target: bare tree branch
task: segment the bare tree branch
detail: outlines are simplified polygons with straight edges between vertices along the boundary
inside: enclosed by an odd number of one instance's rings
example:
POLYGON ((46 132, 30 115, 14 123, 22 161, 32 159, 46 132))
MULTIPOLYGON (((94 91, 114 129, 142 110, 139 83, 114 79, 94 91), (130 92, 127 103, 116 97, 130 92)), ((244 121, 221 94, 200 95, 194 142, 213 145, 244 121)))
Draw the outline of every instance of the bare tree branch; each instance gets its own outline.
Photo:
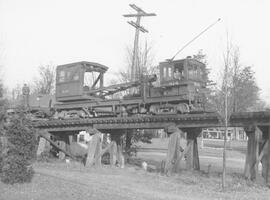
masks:
POLYGON ((55 79, 55 66, 50 64, 42 66, 39 67, 39 76, 35 79, 34 84, 34 92, 42 94, 52 94, 54 93, 55 79))

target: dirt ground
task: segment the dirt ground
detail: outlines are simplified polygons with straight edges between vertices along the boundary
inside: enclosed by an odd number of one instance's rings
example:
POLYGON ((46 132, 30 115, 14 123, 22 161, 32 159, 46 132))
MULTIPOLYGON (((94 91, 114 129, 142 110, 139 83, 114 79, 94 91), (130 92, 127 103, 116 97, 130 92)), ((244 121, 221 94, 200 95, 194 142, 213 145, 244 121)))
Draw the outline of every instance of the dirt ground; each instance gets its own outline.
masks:
MULTIPOLYGON (((201 171, 197 172, 186 171, 184 165, 181 173, 168 177, 156 172, 146 172, 139 167, 132 165, 128 165, 123 169, 107 166, 96 168, 87 169, 82 164, 74 162, 68 163, 57 161, 50 163, 35 163, 34 168, 36 173, 31 183, 24 184, 6 185, 0 182, 0 200, 46 200, 53 199, 57 200, 86 199, 110 199, 114 200, 125 199, 165 199, 198 199, 202 200, 207 199, 270 199, 270 190, 268 187, 247 181, 242 177, 244 162, 244 153, 236 151, 228 152, 226 187, 226 191, 221 191, 222 149, 217 149, 205 148, 200 150, 200 157, 201 171), (206 173, 209 165, 212 165, 210 174, 206 173)), ((161 150, 159 151, 149 151, 139 152, 137 159, 146 161, 151 165, 159 166, 161 160, 165 158, 166 153, 161 150)), ((160 141, 154 141, 151 148, 158 146, 160 141)))

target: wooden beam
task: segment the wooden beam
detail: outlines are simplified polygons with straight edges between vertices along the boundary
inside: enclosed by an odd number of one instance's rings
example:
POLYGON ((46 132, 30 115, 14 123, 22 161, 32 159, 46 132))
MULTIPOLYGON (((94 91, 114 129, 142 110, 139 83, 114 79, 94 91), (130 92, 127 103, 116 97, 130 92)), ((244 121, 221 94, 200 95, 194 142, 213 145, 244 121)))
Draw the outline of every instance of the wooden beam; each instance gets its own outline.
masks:
MULTIPOLYGON (((98 159, 102 157, 104 154, 106 152, 110 149, 113 144, 112 141, 106 148, 102 149, 100 153, 95 156, 95 162, 98 162, 98 159)), ((90 165, 94 164, 92 163, 94 162, 90 163, 90 165)))
POLYGON ((245 177, 250 180, 255 180, 258 173, 257 171, 258 169, 258 165, 256 165, 259 154, 259 135, 260 135, 258 127, 250 126, 245 128, 245 131, 248 136, 248 140, 246 157, 244 175, 245 177))
POLYGON ((197 138, 201 132, 203 130, 200 128, 187 128, 189 129, 184 129, 185 132, 187 132, 187 144, 190 144, 191 146, 190 150, 187 153, 186 168, 189 169, 200 170, 199 156, 198 149, 197 138))
MULTIPOLYGON (((165 167, 164 171, 167 175, 173 172, 173 168, 174 169, 179 167, 177 166, 175 166, 178 158, 180 155, 180 140, 181 136, 180 133, 181 133, 179 129, 175 127, 176 129, 170 136, 168 145, 168 149, 166 159, 165 167)), ((177 162, 177 164, 178 166, 179 162, 177 162)), ((179 169, 175 169, 177 170, 179 169)))
POLYGON ((94 89, 96 85, 101 77, 101 72, 94 82, 91 87, 91 89, 94 89))
POLYGON ((113 141, 111 142, 110 155, 110 164, 111 166, 115 166, 116 165, 117 157, 117 145, 115 141, 113 141))
POLYGON ((188 152, 185 154, 187 154, 186 163, 186 169, 188 170, 192 170, 193 168, 193 153, 194 147, 193 149, 194 143, 194 141, 192 140, 188 140, 187 143, 190 147, 188 152))
POLYGON ((189 152, 192 146, 191 144, 187 144, 186 148, 184 150, 181 154, 177 159, 176 161, 176 165, 174 165, 178 168, 175 169, 177 173, 178 172, 180 171, 180 167, 178 166, 180 166, 180 162, 182 159, 187 153, 188 152, 189 152))
POLYGON ((101 137, 100 139, 97 143, 96 147, 95 156, 94 154, 95 160, 94 158, 95 162, 95 166, 99 166, 97 167, 101 166, 101 156, 98 156, 101 154, 102 150, 102 144, 101 137))
POLYGON ((92 166, 95 161, 94 158, 95 158, 97 146, 99 146, 98 142, 99 143, 101 143, 101 133, 95 133, 97 134, 93 135, 92 139, 89 143, 87 156, 86 161, 86 166, 88 167, 92 166))
POLYGON ((39 135, 45 139, 49 142, 50 142, 51 145, 55 147, 59 150, 61 151, 73 159, 76 159, 72 154, 68 152, 64 149, 62 148, 56 143, 46 136, 44 136, 46 135, 40 132, 39 135))
POLYGON ((268 136, 268 145, 266 157, 266 164, 267 162, 266 167, 265 180, 266 184, 268 184, 269 174, 270 162, 269 164, 270 160, 270 140, 269 142, 270 138, 268 136))
POLYGON ((36 155, 39 156, 45 151, 46 142, 47 142, 45 138, 41 137, 39 138, 39 142, 36 155))
POLYGON ((120 168, 124 168, 125 164, 125 158, 124 160, 123 150, 121 145, 117 145, 117 158, 120 168))
MULTIPOLYGON (((61 149, 65 149, 66 150, 67 149, 66 142, 64 141, 59 141, 59 147, 60 145, 61 149)), ((60 160, 63 160, 64 159, 66 154, 63 152, 59 152, 58 156, 60 160)))

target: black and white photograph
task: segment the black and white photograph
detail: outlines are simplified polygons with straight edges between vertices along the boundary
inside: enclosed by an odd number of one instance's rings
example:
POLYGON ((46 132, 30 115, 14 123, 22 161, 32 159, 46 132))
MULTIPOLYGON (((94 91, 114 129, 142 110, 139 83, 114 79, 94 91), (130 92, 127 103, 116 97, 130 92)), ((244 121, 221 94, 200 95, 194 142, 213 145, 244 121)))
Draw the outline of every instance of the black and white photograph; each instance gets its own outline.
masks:
POLYGON ((267 60, 270 53, 270 0, 167 0, 115 0, 0 0, 0 200, 187 200, 270 200, 270 65, 267 60))

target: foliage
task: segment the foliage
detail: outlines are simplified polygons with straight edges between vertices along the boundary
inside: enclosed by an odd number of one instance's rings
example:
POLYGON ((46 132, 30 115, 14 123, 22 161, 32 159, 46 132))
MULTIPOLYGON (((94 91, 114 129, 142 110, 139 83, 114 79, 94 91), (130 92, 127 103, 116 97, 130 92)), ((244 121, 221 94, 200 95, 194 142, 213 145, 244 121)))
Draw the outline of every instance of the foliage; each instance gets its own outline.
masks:
POLYGON ((128 133, 130 137, 126 137, 126 135, 123 136, 123 141, 127 141, 126 142, 124 145, 125 150, 128 155, 130 156, 135 155, 136 157, 137 152, 137 148, 138 150, 139 146, 135 145, 140 141, 144 143, 151 143, 152 138, 155 136, 155 130, 147 129, 143 130, 139 130, 131 131, 128 133), (131 141, 128 141, 129 140, 131 141))
POLYGON ((267 104, 264 100, 258 99, 260 100, 257 100, 255 104, 252 106, 248 108, 248 111, 254 112, 259 111, 264 111, 269 109, 269 105, 267 105, 267 104))
POLYGON ((226 76, 227 74, 227 83, 225 80, 225 70, 222 75, 221 82, 215 86, 212 90, 210 98, 209 97, 210 106, 213 107, 215 111, 219 112, 224 119, 225 113, 224 115, 225 109, 225 93, 226 95, 225 86, 226 82, 227 84, 228 111, 228 117, 233 112, 240 112, 247 111, 253 106, 254 106, 259 99, 259 89, 256 82, 255 77, 255 73, 250 66, 242 66, 240 63, 240 53, 238 47, 229 47, 224 55, 224 66, 227 66, 228 70, 226 76))
POLYGON ((12 118, 10 124, 8 125, 7 132, 8 141, 16 148, 12 149, 17 153, 22 156, 27 160, 31 160, 35 158, 36 141, 36 134, 35 136, 36 131, 32 126, 30 120, 25 117, 23 113, 20 113, 19 116, 16 116, 12 118))
POLYGON ((233 111, 247 111, 248 108, 254 105, 259 98, 259 89, 256 83, 255 78, 255 73, 250 66, 247 66, 240 70, 240 72, 235 78, 235 82, 232 89, 234 90, 233 97, 233 111))
POLYGON ((5 150, 4 151, 4 146, 3 142, 4 144, 5 129, 4 124, 6 117, 6 111, 7 101, 5 99, 1 99, 0 102, 0 174, 1 172, 3 162, 4 154, 3 154, 5 150))
POLYGON ((9 152, 9 155, 3 159, 3 163, 1 177, 1 181, 5 183, 11 184, 18 183, 30 182, 34 174, 34 170, 33 169, 27 160, 23 157, 15 153, 16 154, 9 152))
POLYGON ((17 115, 13 116, 8 123, 6 127, 6 132, 5 136, 7 140, 7 143, 5 148, 5 152, 2 159, 2 167, 1 180, 5 183, 11 183, 9 184, 17 183, 21 183, 30 181, 33 176, 34 171, 31 167, 31 163, 34 161, 36 154, 35 155, 36 149, 36 144, 35 129, 31 126, 31 122, 24 116, 23 111, 17 115))
POLYGON ((55 158, 55 157, 51 151, 46 151, 42 152, 37 158, 37 161, 42 162, 49 162, 55 158))
MULTIPOLYGON (((140 46, 139 48, 138 55, 137 60, 138 58, 138 63, 140 70, 138 75, 136 76, 140 77, 143 75, 147 75, 158 74, 158 67, 153 65, 154 57, 153 53, 151 52, 153 51, 152 47, 147 45, 147 42, 145 42, 145 46, 143 47, 140 46)), ((125 69, 127 70, 121 70, 119 73, 120 75, 117 82, 123 83, 132 81, 131 78, 131 71, 133 56, 133 50, 131 47, 127 47, 126 50, 126 60, 127 66, 125 69)))
POLYGON ((207 62, 207 56, 203 51, 203 49, 199 49, 196 55, 195 53, 192 57, 194 58, 192 59, 195 59, 205 64, 205 65, 209 64, 207 62))
POLYGON ((207 68, 208 64, 207 60, 207 56, 203 51, 203 49, 199 49, 196 55, 195 53, 192 57, 194 59, 195 59, 200 62, 204 63, 206 67, 206 73, 207 85, 212 85, 213 83, 213 81, 209 79, 209 75, 208 77, 210 70, 207 68))
POLYGON ((36 78, 34 86, 34 90, 36 93, 43 94, 53 94, 54 90, 55 80, 55 66, 49 64, 44 66, 43 65, 39 67, 39 74, 38 78, 36 78))
POLYGON ((136 131, 134 135, 133 134, 132 142, 135 143, 140 141, 144 143, 151 143, 151 139, 153 138, 154 134, 154 130, 138 130, 140 131, 136 131))

